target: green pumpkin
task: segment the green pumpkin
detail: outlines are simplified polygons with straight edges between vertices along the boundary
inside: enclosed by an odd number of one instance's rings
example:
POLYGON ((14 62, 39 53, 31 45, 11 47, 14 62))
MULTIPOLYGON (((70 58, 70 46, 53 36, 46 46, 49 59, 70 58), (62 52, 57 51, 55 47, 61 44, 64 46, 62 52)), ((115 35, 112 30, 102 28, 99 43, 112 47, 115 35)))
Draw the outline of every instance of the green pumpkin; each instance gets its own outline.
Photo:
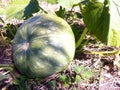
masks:
POLYGON ((12 49, 13 53, 13 61, 18 71, 27 76, 30 78, 35 78, 39 77, 41 78, 46 77, 53 74, 57 73, 67 68, 67 67, 73 59, 75 50, 75 42, 73 33, 70 27, 65 20, 62 19, 54 15, 41 14, 38 16, 34 16, 25 21, 19 28, 14 38, 13 47, 12 49))

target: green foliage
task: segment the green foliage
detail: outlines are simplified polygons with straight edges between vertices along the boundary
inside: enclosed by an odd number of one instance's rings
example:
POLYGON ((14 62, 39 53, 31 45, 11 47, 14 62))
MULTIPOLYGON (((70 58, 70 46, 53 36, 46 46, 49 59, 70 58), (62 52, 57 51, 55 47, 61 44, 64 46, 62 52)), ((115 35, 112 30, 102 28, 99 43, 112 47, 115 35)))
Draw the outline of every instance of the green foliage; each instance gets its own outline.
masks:
POLYGON ((66 17, 65 16, 65 11, 66 13, 65 7, 64 9, 61 5, 59 9, 59 10, 54 13, 58 14, 56 15, 62 18, 66 17))
POLYGON ((82 78, 83 79, 87 81, 91 78, 89 77, 92 77, 94 73, 93 74, 92 69, 85 68, 83 65, 79 66, 75 65, 77 66, 73 66, 75 67, 73 68, 76 73, 77 74, 75 78, 76 82, 80 82, 82 78))
POLYGON ((81 44, 85 36, 88 31, 88 30, 89 29, 85 28, 79 39, 76 44, 76 48, 78 48, 81 44))
POLYGON ((94 35, 99 40, 107 44, 108 45, 112 46, 116 46, 116 47, 120 46, 120 24, 119 26, 120 22, 120 8, 119 4, 120 2, 117 0, 112 1, 114 0, 99 0, 95 1, 93 0, 86 3, 82 4, 81 3, 81 7, 83 19, 86 26, 91 34, 92 35, 94 35))
POLYGON ((71 82, 70 81, 70 77, 68 77, 64 74, 63 74, 59 76, 59 80, 65 85, 63 86, 68 86, 71 82))
POLYGON ((23 18, 24 16, 26 19, 32 16, 34 16, 32 15, 40 10, 39 4, 37 0, 30 0, 29 4, 25 7, 23 18))
POLYGON ((10 0, 10 2, 5 6, 4 7, 1 3, 0 5, 0 9, 3 11, 0 11, 0 14, 5 14, 7 18, 8 19, 13 18, 22 19, 24 11, 25 6, 28 4, 29 0, 20 0, 22 1, 16 0, 10 0))
POLYGON ((59 81, 63 81, 61 82, 66 83, 66 77, 67 79, 66 75, 62 74, 64 75, 60 75, 59 79, 61 80, 59 81))
POLYGON ((106 42, 105 40, 107 39, 105 39, 106 35, 105 30, 107 30, 107 26, 104 24, 108 22, 107 19, 108 21, 109 16, 104 18, 101 16, 103 12, 104 4, 105 3, 102 3, 94 1, 88 1, 90 2, 86 2, 86 3, 82 5, 81 3, 82 7, 81 11, 82 9, 82 14, 84 22, 89 31, 92 35, 99 36, 97 37, 101 40, 104 40, 106 42))
POLYGON ((119 4, 120 6, 120 1, 118 0, 111 0, 109 1, 110 5, 109 8, 111 9, 109 11, 110 15, 110 19, 109 28, 109 32, 108 39, 109 37, 107 44, 110 45, 118 47, 120 46, 120 24, 119 26, 120 22, 120 8, 119 4))
MULTIPOLYGON (((0 34, 2 42, 0 43, 3 45, 7 45, 11 43, 12 43, 12 41, 16 32, 18 28, 18 25, 8 24, 4 22, 2 27, 0 27, 0 34)), ((1 20, 2 20, 2 19, 1 18, 1 20)))
POLYGON ((79 76, 81 75, 76 75, 75 80, 76 83, 78 83, 83 79, 79 76))
POLYGON ((57 85, 57 81, 55 80, 51 80, 53 81, 49 81, 48 83, 51 87, 50 86, 50 90, 56 90, 57 85))
MULTIPOLYGON (((94 0, 88 1, 90 0, 85 0, 81 2, 81 0, 45 0, 49 3, 55 4, 57 2, 63 7, 60 7, 59 11, 56 12, 57 15, 63 18, 65 17, 65 8, 70 7, 76 5, 80 5, 81 7, 82 14, 84 22, 89 31, 93 36, 97 37, 97 39, 107 44, 107 45, 116 46, 116 47, 120 46, 120 38, 119 40, 120 35, 119 24, 118 24, 120 20, 119 21, 120 16, 119 14, 120 10, 120 6, 118 5, 119 1, 116 0, 112 1, 114 0, 107 1, 109 0, 94 0), (117 18, 114 18, 115 17, 117 18)), ((28 3, 28 0, 25 0, 20 2, 16 0, 11 0, 11 2, 7 5, 8 6, 3 8, 1 4, 0 4, 1 9, 1 13, 6 14, 7 16, 7 18, 11 18, 15 17, 20 19, 21 18, 22 18, 24 14, 24 17, 28 18, 32 16, 32 14, 38 12, 40 9, 39 3, 37 3, 41 1, 35 0, 31 0, 26 8, 25 8, 26 4, 28 3), (24 12, 24 7, 25 9, 25 11, 24 12), (15 7, 17 8, 14 8, 15 7)), ((82 43, 78 44, 77 43, 77 48, 80 44, 82 43)), ((80 42, 83 40, 79 40, 80 42)))
POLYGON ((77 66, 73 66, 75 67, 73 68, 76 73, 79 74, 82 70, 83 72, 84 66, 83 65, 79 66, 75 65, 77 66))
POLYGON ((82 78, 83 78, 88 81, 90 78, 91 76, 92 78, 93 74, 92 70, 88 69, 86 70, 82 73, 81 72, 82 78))
MULTIPOLYGON (((31 85, 29 85, 27 81, 28 81, 28 78, 24 76, 20 76, 20 77, 14 80, 12 86, 13 86, 17 89, 15 90, 31 90, 31 87, 30 89, 31 85)), ((8 86, 8 88, 9 88, 9 87, 8 86)))

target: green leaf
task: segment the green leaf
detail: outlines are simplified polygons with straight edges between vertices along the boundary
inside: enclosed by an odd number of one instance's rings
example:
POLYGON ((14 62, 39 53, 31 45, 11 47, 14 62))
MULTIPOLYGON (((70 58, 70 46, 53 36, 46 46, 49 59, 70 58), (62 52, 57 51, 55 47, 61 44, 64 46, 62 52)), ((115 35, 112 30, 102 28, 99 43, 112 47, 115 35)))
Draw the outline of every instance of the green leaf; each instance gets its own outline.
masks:
POLYGON ((37 0, 31 0, 25 9, 24 14, 24 16, 22 17, 28 18, 32 16, 33 14, 34 13, 38 12, 40 9, 39 4, 37 0))
POLYGON ((81 74, 83 79, 87 80, 91 77, 93 76, 93 72, 91 70, 87 70, 82 73, 81 74))
POLYGON ((65 7, 64 9, 61 5, 59 10, 54 13, 58 14, 56 15, 62 18, 66 17, 65 16, 65 7))
POLYGON ((3 14, 5 14, 5 9, 1 7, 0 8, 0 15, 3 14))
POLYGON ((59 80, 63 82, 64 84, 66 81, 66 77, 67 79, 66 75, 62 74, 64 75, 60 75, 59 80))
POLYGON ((116 47, 120 46, 120 24, 119 26, 120 22, 120 1, 118 0, 90 0, 92 1, 88 1, 83 4, 81 4, 81 9, 84 22, 86 26, 91 34, 92 35, 93 35, 99 40, 107 44, 108 45, 112 46, 116 46, 116 47))
POLYGON ((90 78, 91 77, 93 76, 93 72, 90 70, 86 70, 88 71, 83 71, 85 72, 81 73, 81 75, 83 79, 88 81, 90 78))
POLYGON ((5 14, 7 18, 8 19, 13 18, 22 19, 24 11, 24 9, 29 2, 29 0, 20 0, 22 1, 16 0, 10 0, 10 2, 5 6, 0 5, 0 9, 3 11, 0 11, 0 14, 5 14))
POLYGON ((78 66, 77 65, 73 67, 74 71, 78 74, 86 68, 82 65, 80 66, 78 66))
POLYGON ((106 24, 104 23, 107 23, 106 19, 107 21, 108 17, 102 15, 104 8, 103 10, 104 6, 104 3, 93 1, 89 1, 83 4, 82 5, 82 14, 84 22, 89 31, 92 35, 94 35, 102 41, 106 42, 107 37, 106 39, 106 33, 102 33, 106 31, 103 30, 108 30, 106 28, 108 27, 104 25, 106 24))
POLYGON ((59 79, 63 84, 64 86, 68 86, 70 83, 70 78, 68 77, 64 74, 62 75, 60 75, 59 79))
POLYGON ((118 47, 120 46, 120 0, 110 0, 110 8, 109 6, 110 10, 109 9, 110 16, 110 20, 109 29, 109 33, 108 37, 109 39, 107 44, 110 45, 118 47))
POLYGON ((58 2, 61 6, 65 8, 72 7, 72 6, 81 2, 81 0, 58 0, 58 2))
POLYGON ((17 90, 30 90, 28 89, 29 87, 29 83, 28 85, 27 80, 28 78, 24 76, 20 76, 20 77, 14 80, 13 82, 14 86, 15 84, 17 88, 20 88, 17 90), (26 82, 26 83, 25 84, 25 82, 26 82))
POLYGON ((81 80, 81 77, 78 75, 76 75, 75 80, 78 84, 81 80))
POLYGON ((50 86, 52 86, 56 87, 56 83, 58 83, 54 80, 53 80, 49 82, 48 82, 50 86))

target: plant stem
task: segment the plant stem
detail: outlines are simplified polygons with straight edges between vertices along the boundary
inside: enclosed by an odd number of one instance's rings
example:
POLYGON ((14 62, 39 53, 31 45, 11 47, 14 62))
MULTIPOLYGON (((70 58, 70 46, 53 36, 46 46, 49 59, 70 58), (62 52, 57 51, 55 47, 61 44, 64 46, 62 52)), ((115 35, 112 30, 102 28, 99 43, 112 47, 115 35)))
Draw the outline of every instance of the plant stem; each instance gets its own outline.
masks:
POLYGON ((0 64, 0 68, 6 69, 10 69, 14 68, 14 65, 12 64, 0 64))
POLYGON ((47 14, 48 12, 43 9, 43 8, 39 6, 39 7, 43 12, 47 14))
POLYGON ((76 52, 81 52, 82 51, 84 46, 88 43, 91 38, 90 36, 81 46, 80 50, 76 50, 76 52))
POLYGON ((1 28, 0 29, 0 35, 2 40, 5 46, 7 43, 3 34, 1 28))
POLYGON ((76 44, 76 48, 78 48, 82 42, 88 30, 89 29, 85 28, 79 39, 76 44))
POLYGON ((108 56, 115 55, 119 54, 118 55, 120 54, 120 50, 118 49, 119 50, 107 51, 84 51, 85 53, 90 54, 99 55, 103 57, 108 56))
POLYGON ((5 23, 3 19, 0 17, 0 21, 3 23, 5 23))
POLYGON ((7 25, 8 29, 8 30, 12 36, 13 38, 14 36, 14 32, 13 34, 12 30, 9 25, 7 25))

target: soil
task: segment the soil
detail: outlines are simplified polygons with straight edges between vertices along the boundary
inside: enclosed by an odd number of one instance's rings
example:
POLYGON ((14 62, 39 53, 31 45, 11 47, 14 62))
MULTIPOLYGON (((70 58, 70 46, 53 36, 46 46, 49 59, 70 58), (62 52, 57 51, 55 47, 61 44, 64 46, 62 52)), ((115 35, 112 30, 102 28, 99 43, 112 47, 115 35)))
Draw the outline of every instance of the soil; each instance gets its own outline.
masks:
MULTIPOLYGON (((120 90, 120 78, 119 71, 117 67, 118 66, 115 66, 113 62, 115 58, 115 56, 102 57, 98 55, 88 54, 84 52, 80 52, 75 54, 75 58, 74 59, 68 68, 62 72, 53 75, 42 80, 41 81, 39 85, 34 86, 32 90, 120 90), (94 74, 92 77, 91 76, 87 82, 84 79, 82 80, 78 83, 71 83, 67 86, 63 85, 59 79, 58 78, 60 75, 62 73, 69 77, 74 77, 76 75, 74 70, 73 69, 73 68, 75 65, 80 66, 80 65, 84 65, 86 67, 90 70, 90 69, 92 70, 93 68, 91 67, 94 67, 94 74), (55 87, 49 85, 50 80, 51 81, 56 81, 56 83, 55 87)), ((7 64, 13 64, 12 59, 12 54, 11 50, 12 46, 10 45, 6 45, 8 46, 0 46, 0 64, 1 66, 7 64)), ((103 46, 99 48, 93 44, 89 44, 84 47, 84 50, 98 51, 105 50, 116 49, 112 47, 108 47, 104 45, 103 46)), ((11 77, 5 80, 1 80, 0 87, 1 88, 3 88, 8 82, 9 84, 9 80, 11 77), (5 82, 8 81, 7 83, 5 82)), ((15 90, 13 88, 11 89, 8 90, 15 90)), ((16 73, 18 73, 17 70, 16 73)))

